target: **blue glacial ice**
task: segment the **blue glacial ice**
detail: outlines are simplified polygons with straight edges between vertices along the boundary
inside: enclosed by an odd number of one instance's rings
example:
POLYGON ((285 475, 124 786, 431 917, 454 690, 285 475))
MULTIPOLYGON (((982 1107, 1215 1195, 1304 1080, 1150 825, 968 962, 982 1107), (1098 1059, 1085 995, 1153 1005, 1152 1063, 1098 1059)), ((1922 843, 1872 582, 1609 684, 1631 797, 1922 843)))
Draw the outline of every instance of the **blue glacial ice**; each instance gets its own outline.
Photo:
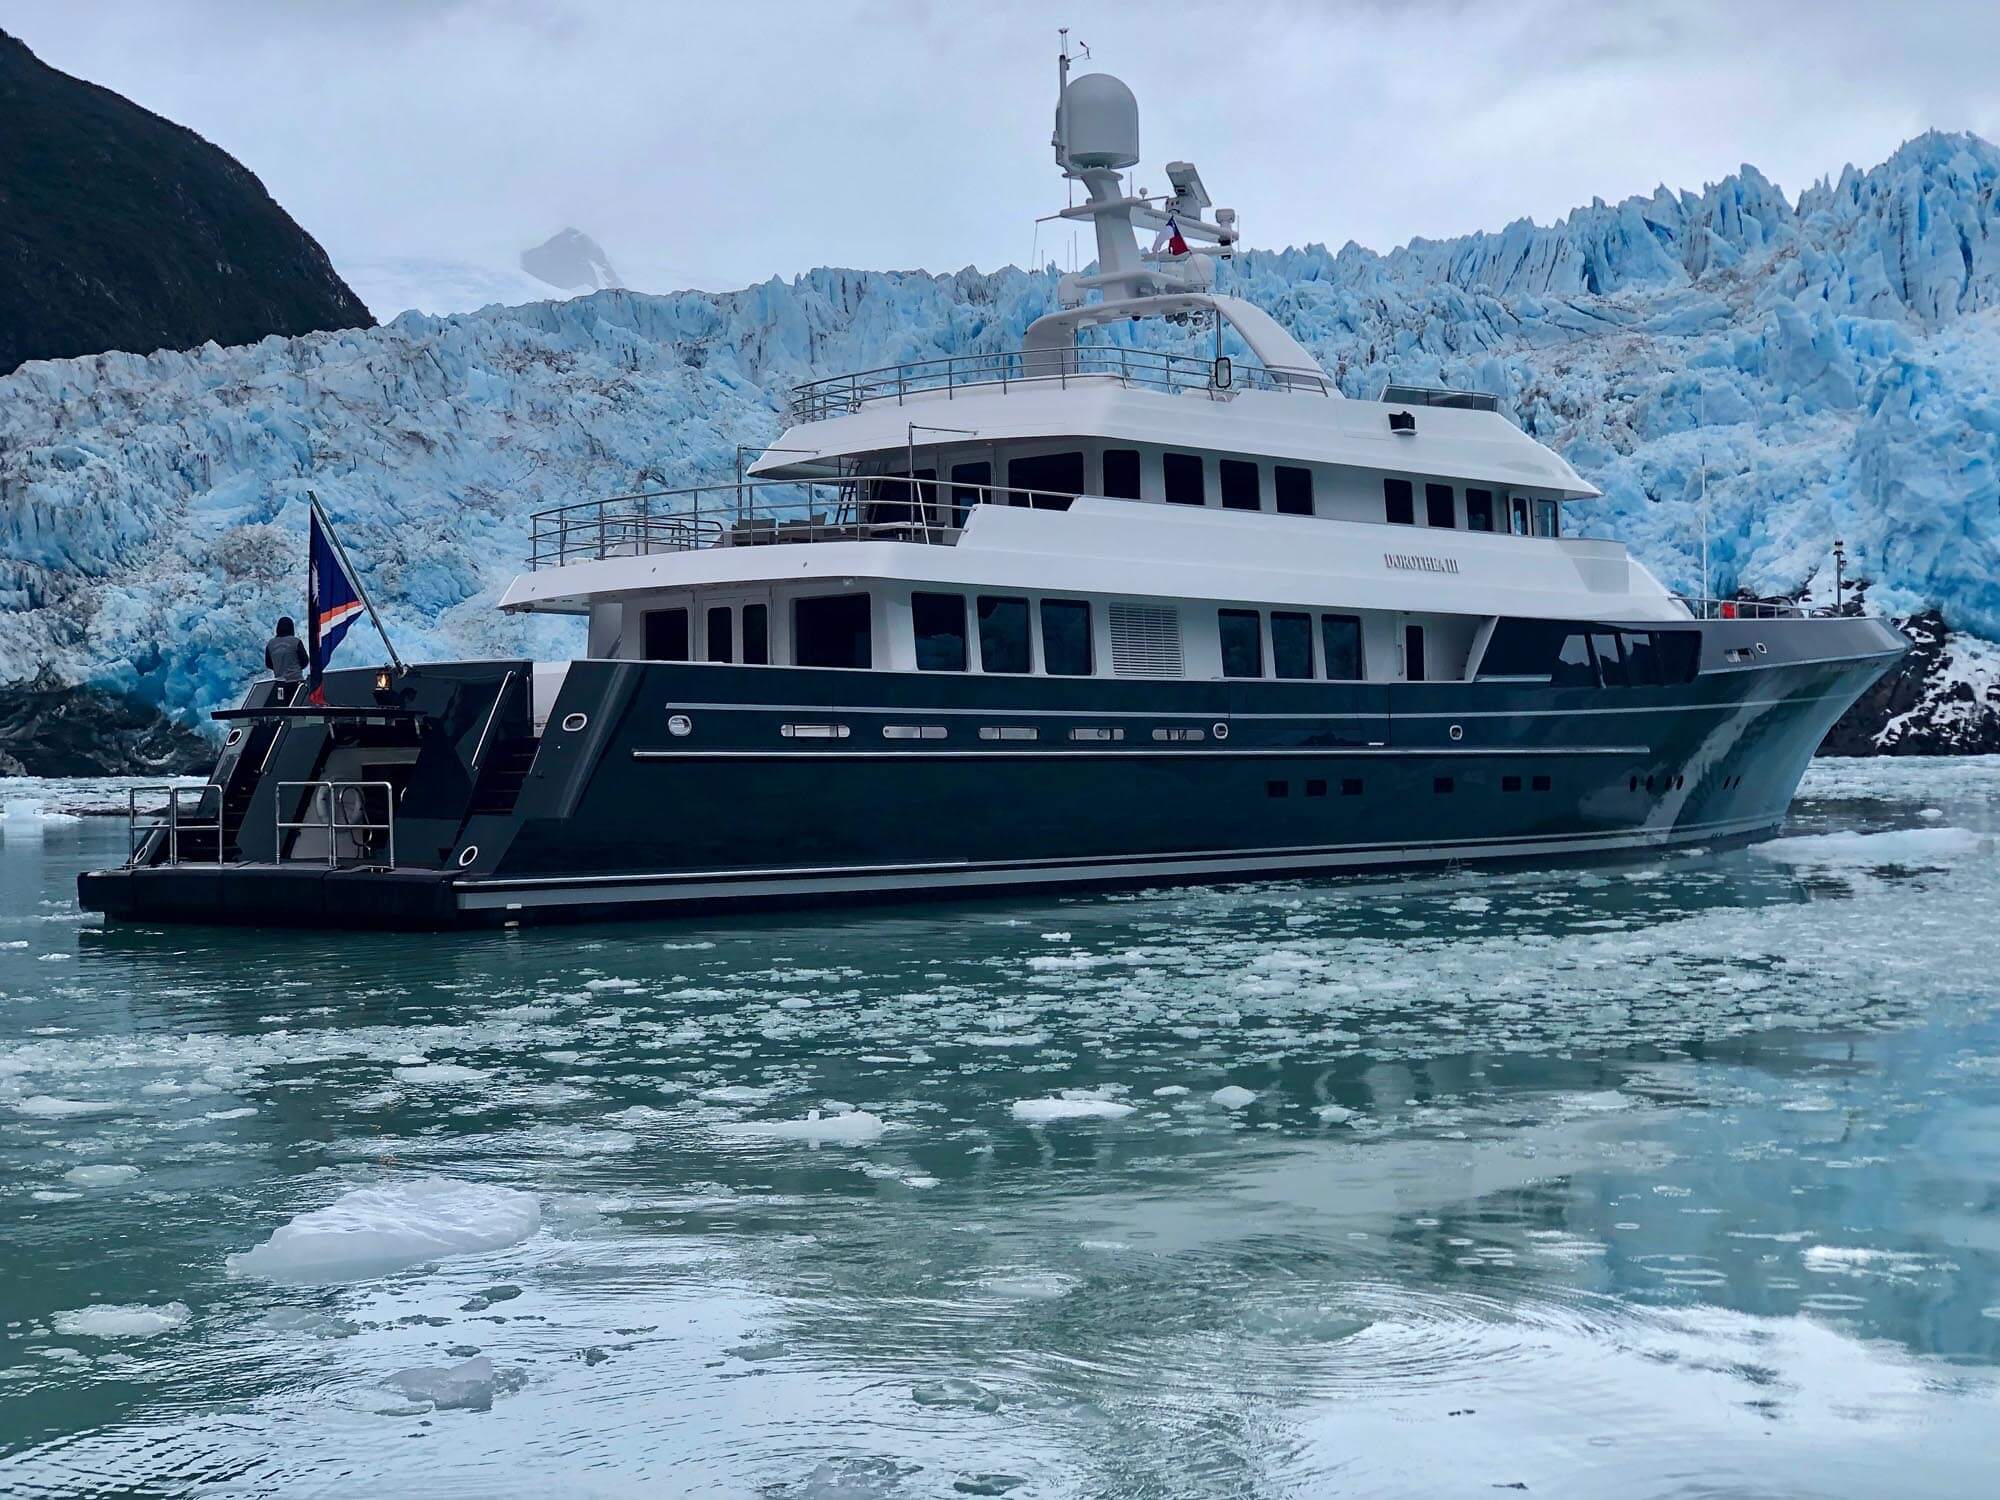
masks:
MULTIPOLYGON (((1054 301, 1055 273, 1007 270, 945 274, 824 269, 726 294, 616 292, 440 317, 408 312, 382 327, 218 348, 33 363, 0 380, 0 682, 52 673, 125 691, 190 720, 240 695, 274 615, 299 611, 307 489, 326 500, 407 656, 563 655, 580 644, 572 622, 501 617, 491 606, 521 560, 532 510, 605 494, 729 478, 739 444, 768 444, 782 429, 787 388, 807 377, 912 358, 1007 348, 1054 301)), ((1878 166, 1814 184, 1793 201, 1751 167, 1704 189, 1593 203, 1562 220, 1373 252, 1354 245, 1248 252, 1221 273, 1222 288, 1256 299, 1298 334, 1350 395, 1373 397, 1390 376, 1493 391, 1523 428, 1565 453, 1606 495, 1574 513, 1584 533, 1624 539, 1676 588, 1700 582, 1697 502, 1706 465, 1714 591, 1831 595, 1833 538, 1841 536, 1873 609, 1898 615, 1937 605, 1954 631, 2000 639, 2000 150, 1974 136, 1927 133, 1878 166)))

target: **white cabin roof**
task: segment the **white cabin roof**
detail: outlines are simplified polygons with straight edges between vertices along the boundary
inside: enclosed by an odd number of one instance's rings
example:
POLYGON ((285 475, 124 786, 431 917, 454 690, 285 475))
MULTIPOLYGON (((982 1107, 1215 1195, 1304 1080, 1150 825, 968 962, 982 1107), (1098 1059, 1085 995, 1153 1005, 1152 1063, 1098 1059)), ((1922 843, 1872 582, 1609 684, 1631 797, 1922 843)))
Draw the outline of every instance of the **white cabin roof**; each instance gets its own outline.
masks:
POLYGON ((967 430, 977 436, 955 438, 957 444, 1057 438, 1094 439, 1430 476, 1498 489, 1532 489, 1566 500, 1592 499, 1601 493, 1559 456, 1495 412, 1345 399, 1299 390, 1173 391, 1128 383, 1114 375, 1077 375, 1066 378, 923 391, 868 400, 851 412, 793 425, 747 471, 754 477, 786 477, 824 470, 840 461, 904 451, 914 436, 918 449, 938 444, 941 435, 921 430, 927 424, 967 430), (1408 412, 1416 420, 1414 433, 1391 433, 1390 413, 1408 412))

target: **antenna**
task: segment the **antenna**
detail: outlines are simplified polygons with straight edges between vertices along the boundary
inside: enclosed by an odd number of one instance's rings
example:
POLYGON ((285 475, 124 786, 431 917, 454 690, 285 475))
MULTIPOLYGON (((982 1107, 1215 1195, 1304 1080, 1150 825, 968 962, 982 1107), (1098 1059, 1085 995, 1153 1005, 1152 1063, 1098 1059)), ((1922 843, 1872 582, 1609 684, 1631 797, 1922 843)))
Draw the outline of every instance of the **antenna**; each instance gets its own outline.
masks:
POLYGON ((1707 615, 1711 596, 1710 587, 1708 529, 1708 503, 1707 499, 1705 449, 1700 451, 1700 497, 1699 504, 1700 524, 1703 615, 1707 615))

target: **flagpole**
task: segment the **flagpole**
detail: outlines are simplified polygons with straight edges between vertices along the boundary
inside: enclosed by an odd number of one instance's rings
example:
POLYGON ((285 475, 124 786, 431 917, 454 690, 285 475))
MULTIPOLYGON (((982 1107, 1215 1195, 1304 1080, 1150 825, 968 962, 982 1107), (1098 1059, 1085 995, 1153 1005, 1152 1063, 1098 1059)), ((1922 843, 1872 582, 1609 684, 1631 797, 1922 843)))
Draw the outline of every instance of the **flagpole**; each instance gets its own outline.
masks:
POLYGON ((401 660, 356 570, 349 559, 334 527, 314 491, 308 489, 308 496, 311 507, 323 526, 382 640, 399 675, 406 673, 410 669, 401 660))

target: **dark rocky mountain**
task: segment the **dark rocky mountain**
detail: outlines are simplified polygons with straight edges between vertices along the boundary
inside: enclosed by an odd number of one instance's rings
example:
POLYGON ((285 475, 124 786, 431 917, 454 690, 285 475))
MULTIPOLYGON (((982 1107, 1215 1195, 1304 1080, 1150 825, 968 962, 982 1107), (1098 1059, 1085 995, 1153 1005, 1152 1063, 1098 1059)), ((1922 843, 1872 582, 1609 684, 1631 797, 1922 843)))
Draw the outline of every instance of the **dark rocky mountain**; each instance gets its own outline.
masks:
POLYGON ((50 68, 17 39, 0 31, 0 374, 31 360, 124 351, 248 344, 268 335, 374 325, 368 310, 339 277, 321 247, 275 203, 252 172, 200 136, 104 89, 50 68))
POLYGON ((204 774, 214 762, 215 747, 200 734, 163 716, 155 706, 105 689, 68 685, 45 673, 24 683, 0 684, 0 776, 75 776, 121 774, 204 774))
POLYGON ((1939 611, 1933 609, 1895 622, 1911 641, 1911 651, 1837 721, 1820 747, 1820 754, 1850 756, 2000 754, 2000 683, 1993 649, 1988 643, 1950 631, 1939 611))
POLYGON ((522 252, 519 258, 522 269, 545 283, 560 290, 587 291, 621 287, 623 283, 602 249, 591 237, 570 226, 540 245, 522 252))

